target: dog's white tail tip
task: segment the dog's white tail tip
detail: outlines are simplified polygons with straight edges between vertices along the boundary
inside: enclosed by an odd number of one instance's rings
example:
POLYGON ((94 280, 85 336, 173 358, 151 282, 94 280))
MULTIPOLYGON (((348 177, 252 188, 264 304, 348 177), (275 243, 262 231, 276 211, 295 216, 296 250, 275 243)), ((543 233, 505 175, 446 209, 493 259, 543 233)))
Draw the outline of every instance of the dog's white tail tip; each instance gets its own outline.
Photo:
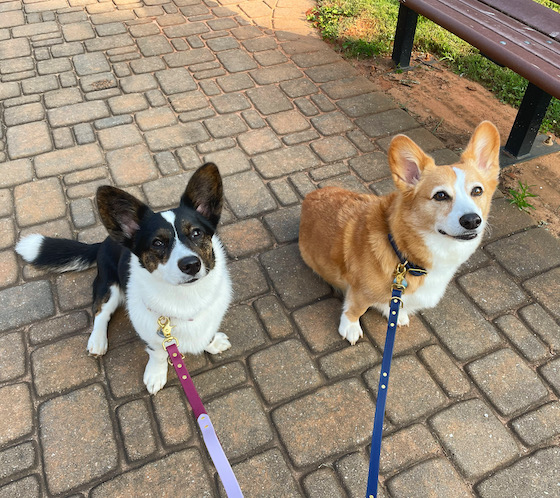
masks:
POLYGON ((39 234, 32 234, 23 238, 16 244, 15 249, 18 254, 27 262, 32 263, 36 260, 39 255, 40 251, 44 238, 44 236, 39 234))

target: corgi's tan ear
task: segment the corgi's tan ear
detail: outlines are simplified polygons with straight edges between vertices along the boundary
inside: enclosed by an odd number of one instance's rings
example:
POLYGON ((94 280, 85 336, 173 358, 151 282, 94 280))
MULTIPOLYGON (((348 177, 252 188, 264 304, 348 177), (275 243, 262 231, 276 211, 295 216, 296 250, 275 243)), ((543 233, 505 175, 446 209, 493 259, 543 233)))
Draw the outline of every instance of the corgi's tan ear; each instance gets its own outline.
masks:
POLYGON ((433 159, 429 156, 413 141, 409 138, 403 135, 397 135, 392 140, 389 148, 388 155, 389 165, 391 170, 394 183, 399 188, 408 188, 415 185, 419 180, 424 169, 434 165, 433 159))
POLYGON ((499 165, 500 137, 497 129, 490 121, 482 121, 475 130, 466 148, 461 157, 462 162, 472 161, 479 169, 483 173, 492 177, 497 177, 499 173, 499 165))

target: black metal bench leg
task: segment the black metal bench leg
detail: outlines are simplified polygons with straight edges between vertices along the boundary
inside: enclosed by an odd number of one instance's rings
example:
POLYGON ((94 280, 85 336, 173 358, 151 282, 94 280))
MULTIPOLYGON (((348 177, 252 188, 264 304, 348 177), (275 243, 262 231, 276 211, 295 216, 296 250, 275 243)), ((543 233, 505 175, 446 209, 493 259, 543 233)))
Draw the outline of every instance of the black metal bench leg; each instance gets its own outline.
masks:
POLYGON ((398 68, 408 68, 410 65, 410 61, 417 22, 418 14, 401 3, 400 5, 395 35, 394 46, 392 55, 392 59, 398 68))
POLYGON ((508 139, 504 149, 506 153, 516 159, 526 159, 522 157, 530 154, 547 109, 551 100, 551 96, 533 84, 529 83, 508 139))

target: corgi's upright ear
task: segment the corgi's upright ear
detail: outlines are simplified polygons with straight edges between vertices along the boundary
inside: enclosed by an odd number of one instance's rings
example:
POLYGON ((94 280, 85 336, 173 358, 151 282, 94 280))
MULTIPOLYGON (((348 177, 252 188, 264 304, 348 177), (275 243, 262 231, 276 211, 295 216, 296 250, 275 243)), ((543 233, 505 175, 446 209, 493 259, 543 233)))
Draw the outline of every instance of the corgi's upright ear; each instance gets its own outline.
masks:
POLYGON ((412 140, 404 135, 397 135, 392 140, 388 152, 388 159, 394 183, 401 190, 406 190, 416 185, 425 169, 436 166, 433 159, 429 156, 412 140))
POLYGON ((482 121, 475 130, 466 148, 461 157, 462 163, 470 163, 477 167, 481 173, 489 179, 497 179, 499 172, 500 135, 496 127, 490 121, 482 121))
POLYGON ((215 228, 218 224, 220 218, 223 205, 223 189, 222 180, 218 169, 216 165, 212 163, 207 163, 197 169, 189 181, 185 191, 181 199, 181 204, 193 208, 208 220, 215 228))
POLYGON ((141 221, 151 210, 145 204, 123 190, 110 186, 100 186, 97 191, 97 204, 100 217, 108 232, 111 238, 118 242, 126 247, 131 248, 134 237, 140 226, 141 221))

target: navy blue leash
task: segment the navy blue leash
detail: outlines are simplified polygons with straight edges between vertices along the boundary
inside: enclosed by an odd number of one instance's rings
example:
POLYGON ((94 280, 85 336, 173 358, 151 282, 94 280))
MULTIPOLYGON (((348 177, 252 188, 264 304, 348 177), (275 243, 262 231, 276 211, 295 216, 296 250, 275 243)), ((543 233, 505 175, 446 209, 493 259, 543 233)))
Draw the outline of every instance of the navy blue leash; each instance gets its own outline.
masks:
POLYGON ((366 493, 366 498, 377 498, 377 492, 379 472, 382 435, 389 377, 397 326, 398 316, 402 301, 401 297, 407 286, 405 275, 409 273, 414 276, 420 276, 428 273, 424 269, 410 265, 399 251, 390 233, 388 237, 391 244, 400 261, 395 270, 389 313, 388 324, 379 380, 372 438, 368 479, 366 493))

